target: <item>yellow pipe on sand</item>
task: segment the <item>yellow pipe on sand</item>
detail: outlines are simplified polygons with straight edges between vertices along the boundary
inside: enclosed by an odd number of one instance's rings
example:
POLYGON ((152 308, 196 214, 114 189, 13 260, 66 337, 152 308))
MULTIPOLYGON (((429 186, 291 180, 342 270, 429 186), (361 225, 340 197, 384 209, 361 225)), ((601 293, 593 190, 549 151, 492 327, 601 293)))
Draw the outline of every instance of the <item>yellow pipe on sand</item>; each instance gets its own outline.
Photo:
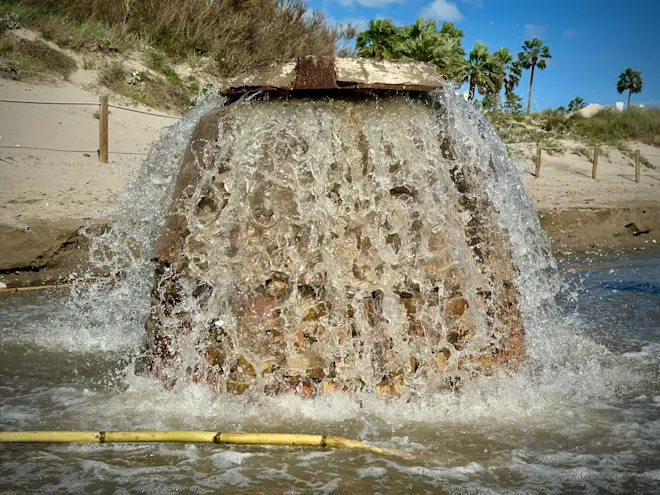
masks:
POLYGON ((260 445, 305 446, 356 449, 363 450, 382 455, 410 457, 411 453, 382 448, 341 437, 321 435, 273 433, 232 433, 205 431, 148 430, 137 430, 133 431, 16 431, 0 432, 0 443, 133 443, 156 442, 201 443, 244 445, 260 445))

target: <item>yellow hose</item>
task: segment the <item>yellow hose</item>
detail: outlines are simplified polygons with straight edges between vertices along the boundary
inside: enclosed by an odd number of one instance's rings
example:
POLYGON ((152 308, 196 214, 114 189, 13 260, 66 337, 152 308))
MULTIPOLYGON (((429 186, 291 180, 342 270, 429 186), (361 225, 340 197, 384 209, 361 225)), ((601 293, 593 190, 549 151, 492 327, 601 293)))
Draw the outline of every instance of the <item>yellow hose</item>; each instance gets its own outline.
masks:
POLYGON ((202 431, 187 431, 138 430, 134 431, 107 431, 103 432, 81 431, 18 431, 0 432, 0 443, 134 443, 157 442, 202 443, 255 445, 305 446, 339 448, 364 450, 381 455, 410 457, 411 453, 382 448, 341 437, 303 434, 265 433, 233 433, 202 431))

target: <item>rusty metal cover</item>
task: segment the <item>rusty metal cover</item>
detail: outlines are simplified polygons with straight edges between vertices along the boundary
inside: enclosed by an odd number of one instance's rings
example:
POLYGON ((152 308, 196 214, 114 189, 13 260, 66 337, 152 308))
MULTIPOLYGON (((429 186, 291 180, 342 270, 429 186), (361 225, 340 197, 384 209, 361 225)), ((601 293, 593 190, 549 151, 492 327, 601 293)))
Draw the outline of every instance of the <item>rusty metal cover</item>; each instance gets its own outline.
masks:
POLYGON ((296 78, 294 84, 294 89, 334 89, 338 88, 335 72, 335 59, 332 57, 310 57, 298 58, 296 70, 296 78))
POLYGON ((337 58, 330 56, 307 56, 280 63, 267 63, 228 81, 227 85, 221 92, 225 94, 238 94, 255 91, 272 91, 350 89, 356 90, 375 89, 417 91, 429 91, 441 87, 443 83, 442 77, 434 65, 416 61, 352 58, 337 58))

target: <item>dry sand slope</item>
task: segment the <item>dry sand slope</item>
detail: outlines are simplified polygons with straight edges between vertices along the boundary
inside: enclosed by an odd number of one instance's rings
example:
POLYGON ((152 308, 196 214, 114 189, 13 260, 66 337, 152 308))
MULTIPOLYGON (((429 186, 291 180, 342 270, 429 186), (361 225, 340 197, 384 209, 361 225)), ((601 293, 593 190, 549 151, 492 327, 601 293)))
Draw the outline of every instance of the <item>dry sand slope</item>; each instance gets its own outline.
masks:
MULTIPOLYGON (((635 169, 632 161, 616 149, 606 149, 607 157, 602 154, 598 157, 597 180, 592 180, 592 162, 569 151, 552 156, 545 151, 542 156, 542 164, 540 178, 534 177, 535 163, 531 160, 521 160, 521 169, 523 180, 538 209, 569 208, 601 208, 624 207, 633 205, 660 206, 660 148, 634 142, 629 144, 630 149, 640 149, 641 154, 654 166, 656 170, 641 166, 640 183, 635 183, 635 169)), ((564 140, 561 144, 569 150, 578 146, 574 141, 564 140)), ((526 152, 531 155, 532 150, 528 148, 526 152)))
MULTIPOLYGON (((0 102, 0 275, 5 281, 26 280, 25 272, 45 267, 58 269, 30 275, 35 280, 67 275, 71 271, 72 261, 85 253, 76 230, 88 219, 102 220, 104 215, 112 210, 129 174, 139 169, 143 155, 118 153, 146 153, 162 128, 172 123, 171 119, 111 109, 110 118, 110 164, 103 165, 98 162, 98 120, 94 119, 95 106, 32 105, 0 102), (14 277, 16 270, 23 274, 14 277)), ((591 180, 591 166, 588 160, 567 154, 551 157, 544 155, 541 179, 533 177, 533 162, 520 160, 523 182, 533 198, 543 225, 557 249, 561 251, 600 248, 653 247, 652 239, 660 241, 660 200, 660 157, 648 157, 657 170, 643 169, 641 184, 634 183, 634 170, 627 159, 614 150, 609 157, 600 159, 598 181, 591 180), (650 234, 634 236, 633 229, 624 226, 634 221, 639 230, 652 229, 650 234)), ((51 101, 98 102, 98 94, 69 83, 56 86, 43 86, 0 80, 0 99, 51 101)), ((641 147, 643 154, 660 154, 660 148, 641 147)))
MULTIPOLYGON (((110 164, 100 164, 98 160, 98 121, 94 116, 98 106, 38 105, 0 102, 0 271, 40 266, 47 263, 54 250, 72 236, 85 219, 101 219, 113 206, 130 173, 137 170, 145 153, 162 128, 172 123, 169 119, 110 108, 109 125, 110 164)), ((55 87, 0 80, 0 99, 39 101, 98 102, 98 94, 80 88, 68 83, 55 87)))

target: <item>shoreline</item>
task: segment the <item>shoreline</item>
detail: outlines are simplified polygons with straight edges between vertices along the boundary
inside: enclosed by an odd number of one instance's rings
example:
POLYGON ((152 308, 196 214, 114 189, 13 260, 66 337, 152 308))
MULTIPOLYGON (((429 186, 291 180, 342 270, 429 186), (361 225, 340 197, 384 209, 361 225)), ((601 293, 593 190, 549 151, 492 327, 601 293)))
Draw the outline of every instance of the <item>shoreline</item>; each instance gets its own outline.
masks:
MULTIPOLYGON (((94 234, 102 232, 107 225, 107 220, 73 219, 45 220, 24 220, 21 226, 0 223, 0 280, 10 288, 44 285, 71 281, 73 275, 85 270, 89 247, 89 239, 79 231, 84 226, 94 234)), ((587 253, 612 254, 626 254, 660 249, 660 206, 635 205, 606 208, 567 208, 537 209, 536 213, 542 228, 548 238, 554 256, 559 257, 587 253)))
POLYGON ((589 253, 590 252, 615 254, 660 249, 660 206, 654 205, 650 206, 635 204, 635 205, 593 208, 585 207, 542 209, 536 211, 542 228, 550 242, 553 256, 589 253))

